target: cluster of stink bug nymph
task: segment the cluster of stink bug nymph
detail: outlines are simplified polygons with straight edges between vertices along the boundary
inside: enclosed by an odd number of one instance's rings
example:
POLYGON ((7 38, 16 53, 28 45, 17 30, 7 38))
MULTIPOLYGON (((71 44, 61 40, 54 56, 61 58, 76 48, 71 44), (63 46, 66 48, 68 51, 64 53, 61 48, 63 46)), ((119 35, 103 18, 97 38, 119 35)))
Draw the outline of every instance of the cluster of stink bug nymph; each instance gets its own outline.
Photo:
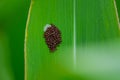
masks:
POLYGON ((60 46, 58 45, 62 42, 61 33, 60 31, 55 25, 51 24, 47 24, 44 29, 44 35, 45 41, 50 51, 50 52, 54 52, 56 50, 57 46, 60 46))

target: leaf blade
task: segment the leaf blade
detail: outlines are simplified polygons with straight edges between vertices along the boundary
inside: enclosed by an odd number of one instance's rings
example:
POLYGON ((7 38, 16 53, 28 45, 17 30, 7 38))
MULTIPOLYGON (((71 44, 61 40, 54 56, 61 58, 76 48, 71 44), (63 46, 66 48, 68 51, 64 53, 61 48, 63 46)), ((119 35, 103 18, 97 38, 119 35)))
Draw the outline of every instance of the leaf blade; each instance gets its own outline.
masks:
MULTIPOLYGON (((33 8, 31 14, 31 18, 28 26, 28 38, 25 45, 26 45, 27 55, 26 59, 27 67, 27 78, 29 78, 25 80, 33 80, 46 79, 50 78, 54 80, 58 79, 59 77, 64 75, 68 76, 72 74, 73 75, 75 63, 77 61, 76 67, 77 66, 78 68, 79 62, 79 56, 77 56, 83 52, 79 52, 79 46, 86 46, 90 44, 88 43, 92 43, 96 44, 96 43, 108 41, 117 38, 119 38, 119 32, 117 20, 113 2, 113 0, 108 1, 110 2, 104 0, 103 2, 100 0, 96 1, 96 0, 89 1, 91 0, 86 0, 89 2, 87 2, 83 0, 76 0, 76 5, 74 3, 75 0, 68 0, 70 1, 65 0, 61 0, 55 1, 57 0, 51 0, 53 1, 48 0, 48 2, 44 1, 38 1, 36 0, 33 6, 33 8), (45 25, 51 23, 55 24, 61 31, 62 33, 63 42, 58 49, 54 54, 50 54, 45 42, 43 36, 44 31, 43 30, 45 25), (74 8, 76 7, 76 13, 74 13, 74 8), (76 34, 75 31, 75 21, 76 23, 76 34), (50 77, 47 78, 43 77, 46 75, 50 77), (74 15, 76 14, 76 21, 73 19, 75 19, 74 15), (76 56, 74 53, 75 48, 76 49, 76 56), (63 72, 59 71, 62 67, 63 72), (51 76, 54 75, 58 77, 58 78, 51 76), (88 6, 85 6, 86 2, 88 6), (109 9, 110 11, 112 13, 109 13, 109 9), (99 12, 98 8, 99 9, 101 10, 99 12), (75 37, 75 33, 76 35, 76 40, 75 37), (73 47, 77 47, 77 50, 76 48, 73 47), (105 6, 108 5, 108 7, 105 6), (74 58, 76 57, 77 59, 74 58)), ((80 78, 81 80, 81 77, 77 77, 80 78)))

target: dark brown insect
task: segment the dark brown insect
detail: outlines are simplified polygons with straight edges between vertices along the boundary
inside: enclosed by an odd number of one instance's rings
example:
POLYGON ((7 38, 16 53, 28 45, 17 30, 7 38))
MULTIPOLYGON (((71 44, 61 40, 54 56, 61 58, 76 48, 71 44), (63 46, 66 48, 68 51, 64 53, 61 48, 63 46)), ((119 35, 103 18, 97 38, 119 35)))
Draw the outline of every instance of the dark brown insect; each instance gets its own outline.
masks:
POLYGON ((61 32, 60 31, 55 25, 52 24, 45 30, 44 35, 45 41, 48 47, 51 52, 54 52, 59 44, 62 42, 61 36, 61 32))

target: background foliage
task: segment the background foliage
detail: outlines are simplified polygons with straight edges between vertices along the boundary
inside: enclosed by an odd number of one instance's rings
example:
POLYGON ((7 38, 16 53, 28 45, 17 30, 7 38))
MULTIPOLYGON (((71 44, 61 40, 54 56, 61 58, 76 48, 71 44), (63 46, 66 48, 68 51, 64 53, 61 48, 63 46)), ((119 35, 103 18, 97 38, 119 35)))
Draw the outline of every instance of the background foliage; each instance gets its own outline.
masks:
MULTIPOLYGON (((3 70, 6 70, 6 72, 11 72, 6 74, 8 74, 8 79, 7 77, 6 79, 7 75, 5 76, 0 76, 0 80, 12 80, 9 75, 13 74, 12 75, 12 77, 16 80, 24 80, 24 38, 26 22, 27 18, 28 12, 30 1, 31 0, 0 0, 0 34, 1 34, 0 38, 2 42, 3 40, 2 44, 4 45, 6 44, 8 48, 7 50, 5 45, 4 48, 5 46, 5 51, 8 51, 5 53, 0 53, 1 54, 5 55, 3 56, 9 55, 9 58, 4 57, 6 61, 10 61, 8 62, 9 64, 9 68, 8 65, 6 65, 3 67, 8 66, 3 70), (8 68, 10 69, 7 69, 8 68)), ((5 71, 2 72, 3 68, 0 69, 0 74, 4 74, 5 71)), ((2 61, 0 57, 0 62, 4 61, 3 60, 2 61)), ((0 65, 2 65, 1 63, 0 65)))

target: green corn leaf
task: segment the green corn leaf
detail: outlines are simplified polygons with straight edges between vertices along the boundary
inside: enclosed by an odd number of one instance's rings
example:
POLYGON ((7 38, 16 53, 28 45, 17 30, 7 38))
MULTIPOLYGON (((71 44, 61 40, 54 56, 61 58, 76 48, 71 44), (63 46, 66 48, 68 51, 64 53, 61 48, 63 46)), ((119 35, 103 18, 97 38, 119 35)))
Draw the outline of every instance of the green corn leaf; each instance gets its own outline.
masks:
POLYGON ((120 67, 119 63, 120 57, 120 53, 119 49, 120 45, 119 37, 120 37, 119 25, 118 20, 119 22, 116 6, 116 4, 114 0, 32 0, 31 5, 29 10, 28 19, 26 27, 25 48, 25 80, 91 80, 99 80, 120 79, 119 75, 120 73, 120 67), (51 23, 57 26, 60 30, 62 34, 62 42, 59 46, 55 52, 51 53, 45 42, 44 35, 44 28, 46 24, 51 24, 51 23))

